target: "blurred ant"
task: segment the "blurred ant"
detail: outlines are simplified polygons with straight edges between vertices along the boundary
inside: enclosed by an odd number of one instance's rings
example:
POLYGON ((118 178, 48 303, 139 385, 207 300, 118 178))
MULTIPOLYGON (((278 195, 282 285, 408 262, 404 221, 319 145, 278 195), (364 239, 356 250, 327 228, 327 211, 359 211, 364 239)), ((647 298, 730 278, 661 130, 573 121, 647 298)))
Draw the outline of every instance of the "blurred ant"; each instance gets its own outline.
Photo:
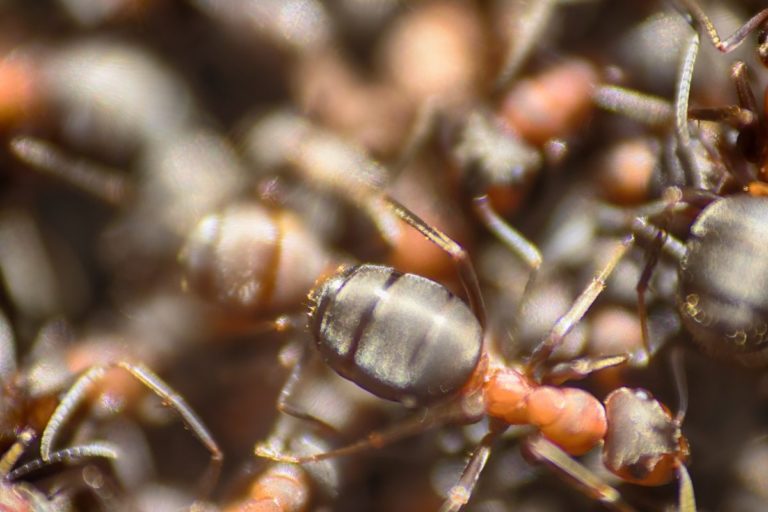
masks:
MULTIPOLYGON (((737 146, 746 160, 757 165, 758 181, 748 184, 747 191, 754 195, 768 195, 768 186, 763 183, 768 180, 768 129, 765 118, 768 105, 764 105, 763 112, 759 109, 755 96, 748 82, 747 65, 741 61, 737 61, 732 66, 731 76, 737 93, 739 105, 713 108, 696 108, 689 111, 690 116, 699 120, 720 121, 738 130, 737 146)), ((723 53, 729 53, 738 47, 752 31, 757 31, 757 55, 763 65, 768 68, 768 9, 763 10, 754 16, 723 42, 711 21, 695 0, 679 0, 685 10, 698 30, 707 35, 716 49, 723 53)))
MULTIPOLYGON (((15 438, 18 431, 42 432, 40 444, 41 464, 50 464, 59 461, 81 457, 100 457, 115 458, 114 449, 103 443, 93 443, 58 451, 54 450, 55 442, 71 418, 89 398, 94 387, 108 379, 111 371, 125 372, 160 398, 165 405, 171 408, 180 416, 187 427, 210 453, 211 460, 209 469, 203 480, 207 487, 215 483, 224 456, 202 421, 181 396, 156 374, 141 364, 124 361, 93 365, 78 376, 59 400, 55 394, 61 389, 32 390, 32 384, 45 387, 44 383, 32 382, 35 378, 29 369, 17 369, 15 361, 5 360, 2 370, 2 394, 0 398, 0 408, 4 412, 0 418, 0 439, 15 438)), ((15 354, 15 342, 12 336, 3 336, 4 354, 15 354)), ((15 476, 34 470, 37 466, 25 467, 10 475, 15 476)), ((26 435, 18 439, 25 445, 29 442, 26 435)), ((205 488, 201 494, 205 495, 210 489, 205 488)))
POLYGON ((333 255, 296 215, 285 209, 270 209, 254 201, 229 206, 222 210, 205 216, 190 233, 180 253, 179 260, 184 270, 184 285, 217 303, 236 311, 259 315, 272 311, 286 312, 297 307, 320 276, 329 271, 333 255))
POLYGON ((467 503, 490 453, 493 442, 511 425, 531 425, 537 429, 544 443, 552 443, 571 455, 583 455, 603 440, 608 429, 605 408, 598 399, 581 389, 551 385, 586 376, 595 370, 624 363, 626 356, 576 361, 550 371, 543 370, 542 365, 589 308, 605 286, 605 281, 629 247, 631 238, 618 245, 605 265, 535 350, 524 366, 508 366, 495 355, 485 342, 485 309, 473 265, 464 249, 446 235, 427 224, 404 206, 389 198, 388 205, 397 216, 452 256, 469 299, 469 306, 438 283, 413 274, 402 274, 389 267, 366 264, 341 269, 313 291, 310 328, 320 355, 334 371, 377 396, 410 407, 425 407, 424 413, 385 430, 369 434, 366 439, 328 452, 306 456, 288 454, 260 443, 255 448, 256 455, 281 462, 306 463, 377 448, 402 438, 448 422, 476 422, 486 416, 490 418, 490 429, 468 462, 459 481, 451 490, 441 510, 445 512, 459 510, 467 503))
MULTIPOLYGON (((284 363, 291 362, 294 366, 280 393, 277 408, 280 413, 268 438, 264 443, 276 449, 287 449, 294 453, 309 455, 327 452, 350 438, 354 439, 370 431, 374 424, 387 412, 381 405, 387 405, 347 380, 343 379, 324 363, 316 351, 304 350, 297 344, 292 344, 282 350, 281 359, 284 363)), ((262 511, 299 512, 306 510, 310 502, 334 501, 343 491, 344 486, 352 485, 360 472, 350 471, 349 462, 338 458, 305 465, 273 462, 248 481, 248 489, 244 496, 228 504, 224 509, 228 512, 262 511)))

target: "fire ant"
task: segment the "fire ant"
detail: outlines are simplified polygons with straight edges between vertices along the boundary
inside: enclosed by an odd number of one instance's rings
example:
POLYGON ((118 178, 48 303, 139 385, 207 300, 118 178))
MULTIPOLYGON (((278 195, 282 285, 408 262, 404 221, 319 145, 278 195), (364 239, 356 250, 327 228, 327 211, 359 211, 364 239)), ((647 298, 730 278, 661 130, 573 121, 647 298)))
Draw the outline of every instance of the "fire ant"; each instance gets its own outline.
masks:
MULTIPOLYGON (((554 445, 570 455, 583 455, 602 441, 609 429, 605 406, 596 398, 582 389, 558 386, 568 380, 583 377, 596 370, 625 362, 626 356, 577 361, 548 372, 541 367, 602 291, 609 275, 628 249, 631 237, 616 246, 608 261, 535 350, 525 365, 507 365, 488 347, 485 338, 485 308, 475 272, 466 250, 393 199, 386 199, 394 214, 451 255, 469 299, 469 306, 438 283, 413 274, 402 274, 389 267, 366 264, 341 269, 313 290, 309 325, 319 354, 334 371, 377 396, 410 407, 424 407, 423 413, 350 445, 314 455, 289 454, 262 443, 256 445, 255 455, 281 462, 306 463, 362 452, 445 423, 473 423, 487 416, 490 420, 489 430, 466 465, 458 483, 451 489, 441 511, 459 511, 468 501, 490 453, 492 444, 510 425, 530 425, 539 432, 527 440, 554 445)), ((616 509, 622 509, 620 497, 616 497, 616 509)), ((678 467, 686 457, 678 456, 678 467)), ((627 470, 621 462, 616 469, 627 470)))

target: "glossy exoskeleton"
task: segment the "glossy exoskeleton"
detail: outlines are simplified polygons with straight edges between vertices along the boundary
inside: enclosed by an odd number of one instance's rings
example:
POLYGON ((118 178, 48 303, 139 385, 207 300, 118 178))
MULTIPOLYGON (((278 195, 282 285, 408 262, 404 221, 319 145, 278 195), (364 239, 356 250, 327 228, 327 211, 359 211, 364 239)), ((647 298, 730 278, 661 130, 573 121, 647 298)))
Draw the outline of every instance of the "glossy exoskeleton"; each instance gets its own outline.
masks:
MULTIPOLYGON (((458 483, 451 488, 441 510, 457 512, 466 504, 489 457, 493 442, 511 425, 529 425, 535 430, 524 442, 545 455, 541 457, 562 472, 566 466, 578 465, 568 455, 583 455, 603 440, 609 427, 606 411, 600 400, 582 389, 558 385, 569 380, 583 377, 593 371, 625 362, 626 355, 576 362, 546 371, 542 366, 567 333, 578 322, 603 289, 605 281, 628 248, 630 240, 619 243, 606 264, 539 345, 526 365, 509 365, 484 344, 485 316, 482 298, 470 259, 458 244, 391 199, 386 201, 398 216, 453 256, 469 297, 469 306, 441 285, 414 274, 402 274, 389 267, 364 264, 341 269, 315 289, 309 327, 321 356, 334 371, 379 397, 411 406, 424 406, 423 413, 378 432, 372 432, 363 440, 326 452, 309 455, 284 453, 282 449, 262 443, 257 444, 256 455, 280 462, 314 462, 382 446, 409 435, 450 422, 475 422, 487 415, 490 429, 468 462, 458 483)), ((617 510, 631 510, 608 485, 598 482, 592 494, 611 494, 602 500, 617 510)))

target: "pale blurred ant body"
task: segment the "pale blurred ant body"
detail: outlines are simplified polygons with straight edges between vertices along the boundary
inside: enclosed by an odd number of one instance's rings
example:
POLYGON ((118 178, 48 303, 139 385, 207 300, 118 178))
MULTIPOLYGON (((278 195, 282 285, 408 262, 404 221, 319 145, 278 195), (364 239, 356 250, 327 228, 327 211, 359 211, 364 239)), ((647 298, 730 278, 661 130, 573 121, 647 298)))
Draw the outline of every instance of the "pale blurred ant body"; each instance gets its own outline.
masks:
POLYGON ((271 311, 283 312, 294 309, 300 304, 317 279, 331 267, 332 255, 299 218, 286 209, 269 209, 254 201, 230 206, 219 212, 204 217, 190 234, 180 254, 180 260, 185 271, 185 284, 202 295, 237 311, 261 314, 271 311))
MULTIPOLYGON (((447 422, 475 422, 487 415, 490 419, 490 430, 470 459, 459 481, 451 490, 441 511, 457 511, 465 505, 490 454, 492 444, 509 425, 531 425, 541 434, 528 439, 543 439, 571 455, 583 455, 603 440, 609 427, 604 406, 597 398, 581 389, 551 385, 582 377, 597 369, 622 363, 626 356, 610 357, 592 361, 578 361, 548 372, 540 367, 601 292, 608 276, 629 247, 626 241, 615 249, 608 262, 536 349, 527 364, 521 367, 504 364, 485 344, 485 311, 473 267, 464 249, 442 233, 428 225, 399 203, 389 200, 390 207, 395 214, 451 255, 457 266, 470 301, 470 307, 441 285, 413 274, 402 274, 389 267, 366 265, 344 268, 321 284, 312 294, 314 303, 310 317, 310 328, 321 356, 334 371, 381 398, 399 402, 409 407, 426 407, 422 414, 346 447, 310 456, 294 456, 263 444, 257 445, 256 455, 284 462, 312 462, 382 446, 395 440, 447 422)), ((618 494, 609 492, 600 483, 600 490, 591 491, 596 495, 611 495, 604 500, 619 510, 627 510, 618 494)), ((684 468, 685 456, 680 456, 673 469, 684 468)))

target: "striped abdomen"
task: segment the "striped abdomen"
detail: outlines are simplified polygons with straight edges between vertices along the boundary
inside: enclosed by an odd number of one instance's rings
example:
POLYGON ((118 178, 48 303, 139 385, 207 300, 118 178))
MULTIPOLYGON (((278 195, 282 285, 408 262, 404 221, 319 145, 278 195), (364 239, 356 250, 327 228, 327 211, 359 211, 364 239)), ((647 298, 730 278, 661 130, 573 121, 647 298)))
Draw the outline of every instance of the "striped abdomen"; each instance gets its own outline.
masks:
POLYGON ((311 329, 320 352, 331 367, 339 374, 380 397, 413 406, 431 402, 454 393, 469 379, 478 362, 482 347, 482 330, 476 317, 464 302, 440 284, 413 274, 402 274, 389 267, 372 265, 361 265, 342 270, 325 281, 314 293, 315 307, 311 315, 311 329))

